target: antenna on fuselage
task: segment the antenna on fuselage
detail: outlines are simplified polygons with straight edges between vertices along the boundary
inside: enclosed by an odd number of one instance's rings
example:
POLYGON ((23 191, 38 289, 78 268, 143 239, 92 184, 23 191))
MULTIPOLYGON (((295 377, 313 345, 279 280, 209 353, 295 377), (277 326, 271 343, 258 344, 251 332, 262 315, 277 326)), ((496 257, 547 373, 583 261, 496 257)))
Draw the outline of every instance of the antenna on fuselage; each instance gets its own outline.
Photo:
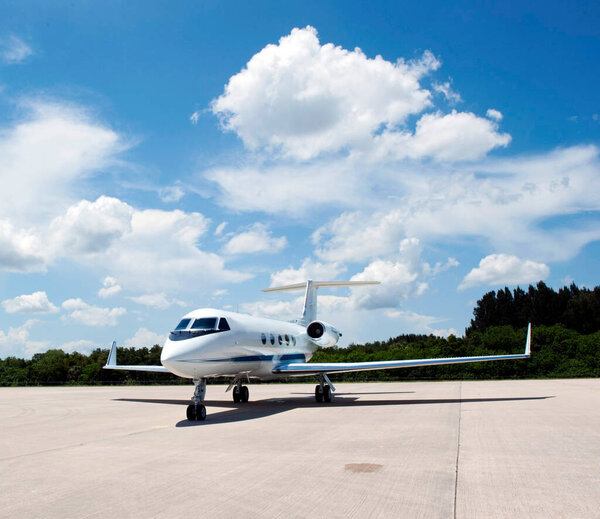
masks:
POLYGON ((380 281, 317 281, 307 280, 306 282, 278 287, 274 287, 261 290, 265 292, 288 291, 305 289, 305 295, 302 315, 298 322, 305 325, 316 320, 317 310, 317 289, 321 287, 355 286, 374 285, 380 284, 380 281))

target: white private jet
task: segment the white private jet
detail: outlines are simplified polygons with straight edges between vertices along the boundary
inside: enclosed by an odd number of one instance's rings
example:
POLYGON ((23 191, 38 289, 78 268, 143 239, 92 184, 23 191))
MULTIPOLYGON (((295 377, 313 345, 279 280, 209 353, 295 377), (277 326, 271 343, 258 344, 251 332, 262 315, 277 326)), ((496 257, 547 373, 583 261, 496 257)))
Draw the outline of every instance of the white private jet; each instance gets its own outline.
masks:
POLYGON ((233 389, 233 402, 248 402, 250 390, 242 383, 251 379, 271 380, 285 377, 312 375, 318 377, 319 383, 315 389, 316 402, 330 402, 335 389, 327 374, 361 371, 487 361, 523 359, 530 358, 531 328, 529 324, 524 354, 344 363, 308 363, 318 347, 331 347, 336 345, 342 333, 331 325, 317 319, 317 288, 324 287, 373 285, 380 282, 359 281, 351 282, 329 281, 322 282, 309 280, 302 283, 262 290, 268 292, 306 289, 302 317, 291 322, 255 317, 249 315, 208 308, 199 309, 185 315, 166 340, 161 353, 161 366, 131 365, 117 365, 116 341, 112 344, 105 369, 157 372, 169 372, 181 377, 193 379, 195 386, 192 402, 187 409, 187 419, 192 420, 203 420, 207 417, 204 402, 207 379, 217 377, 233 377, 226 391, 233 389))

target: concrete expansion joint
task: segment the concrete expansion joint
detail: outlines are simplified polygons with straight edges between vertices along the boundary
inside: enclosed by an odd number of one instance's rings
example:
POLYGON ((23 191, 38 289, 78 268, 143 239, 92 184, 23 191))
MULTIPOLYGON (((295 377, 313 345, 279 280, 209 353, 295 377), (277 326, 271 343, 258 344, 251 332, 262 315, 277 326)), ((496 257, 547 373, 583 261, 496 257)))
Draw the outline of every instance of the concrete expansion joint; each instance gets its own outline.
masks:
POLYGON ((458 401, 459 399, 458 413, 457 436, 457 445, 456 452, 455 471, 454 490, 453 513, 453 518, 456 519, 457 515, 457 498, 458 488, 459 466, 460 456, 461 434, 461 427, 462 405, 462 382, 459 382, 459 394, 458 401))

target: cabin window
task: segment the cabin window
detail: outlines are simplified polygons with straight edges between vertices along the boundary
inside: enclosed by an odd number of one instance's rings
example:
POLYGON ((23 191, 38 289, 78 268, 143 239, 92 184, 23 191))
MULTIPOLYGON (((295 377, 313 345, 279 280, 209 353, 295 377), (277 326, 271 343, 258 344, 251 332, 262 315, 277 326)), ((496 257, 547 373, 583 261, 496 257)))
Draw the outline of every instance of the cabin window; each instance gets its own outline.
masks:
POLYGON ((220 318, 218 329, 221 331, 228 331, 230 330, 230 326, 228 324, 227 320, 224 318, 220 318))
POLYGON ((201 318, 195 319, 193 324, 191 328, 193 330, 212 330, 216 329, 217 321, 217 317, 210 317, 206 318, 201 318))
POLYGON ((279 345, 282 345, 283 342, 282 337, 280 334, 278 337, 278 341, 279 345))
POLYGON ((261 335, 261 341, 263 345, 265 345, 267 341, 266 336, 263 332, 261 335))
POLYGON ((290 339, 289 341, 289 337, 287 334, 284 336, 286 345, 289 345, 290 339))
POLYGON ((272 334, 270 334, 270 342, 273 346, 275 343, 274 335, 272 334))
POLYGON ((185 318, 187 319, 182 319, 175 329, 175 331, 185 330, 191 321, 191 319, 189 319, 185 318))
POLYGON ((296 346, 296 341, 295 336, 293 336, 291 337, 293 346, 296 346))

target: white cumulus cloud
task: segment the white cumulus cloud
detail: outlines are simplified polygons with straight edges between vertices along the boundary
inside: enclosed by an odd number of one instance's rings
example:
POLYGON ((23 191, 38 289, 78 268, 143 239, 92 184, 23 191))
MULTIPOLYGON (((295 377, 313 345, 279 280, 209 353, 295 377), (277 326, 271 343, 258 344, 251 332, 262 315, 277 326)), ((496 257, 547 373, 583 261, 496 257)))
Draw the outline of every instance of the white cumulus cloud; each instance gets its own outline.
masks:
POLYGON ((423 115, 417 123, 414 134, 403 131, 384 131, 374 139, 376 146, 372 155, 379 160, 417 159, 431 157, 439 161, 473 161, 481 158, 494 148, 501 146, 507 146, 511 140, 510 134, 498 133, 497 125, 488 119, 477 116, 470 112, 458 112, 454 110, 449 114, 444 115, 440 112, 423 115))
POLYGON ((280 151, 285 155, 301 159, 309 159, 323 152, 336 151, 348 146, 355 146, 371 140, 373 134, 383 126, 392 127, 403 123, 409 115, 417 113, 431 105, 431 94, 418 83, 421 77, 438 68, 440 63, 428 50, 420 60, 407 62, 401 59, 393 63, 385 60, 380 56, 370 59, 358 48, 351 51, 329 43, 320 45, 315 28, 310 27, 295 29, 276 44, 269 45, 253 56, 242 71, 230 78, 223 94, 212 103, 212 112, 220 116, 224 128, 236 132, 248 148, 255 149, 262 147, 280 151))
POLYGON ((479 267, 472 269, 463 280, 459 286, 459 290, 463 290, 474 286, 483 285, 510 285, 534 283, 545 278, 549 275, 550 270, 547 265, 529 260, 523 260, 516 256, 504 254, 492 254, 482 259, 479 264, 479 267))
POLYGON ((46 271, 46 263, 48 255, 42 244, 41 236, 33 229, 22 229, 16 228, 9 219, 0 219, 0 269, 16 272, 23 272, 46 271))
POLYGON ((110 276, 106 276, 103 281, 103 286, 98 292, 98 296, 102 298, 107 298, 117 294, 122 290, 122 287, 118 284, 116 279, 110 276))
MULTIPOLYGON (((19 272, 46 271, 48 264, 56 255, 56 244, 47 225, 57 214, 61 214, 72 202, 77 187, 84 180, 99 171, 117 164, 116 156, 129 146, 121 136, 89 115, 83 107, 57 102, 49 102, 36 99, 21 99, 19 116, 13 124, 0 129, 0 246, 0 269, 19 272)), ((85 207, 76 207, 63 218, 75 227, 82 225, 75 221, 80 217, 85 218, 85 207)), ((84 226, 78 239, 85 239, 81 234, 91 230, 84 226)), ((67 243, 76 247, 85 244, 67 243)))
POLYGON ((164 292, 158 293, 144 294, 140 296, 132 297, 130 299, 137 303, 142 305, 160 309, 166 309, 175 304, 180 306, 184 306, 184 302, 174 299, 170 299, 164 292))
POLYGON ((161 346, 163 345, 166 339, 166 335, 158 334, 147 329, 141 326, 137 331, 133 337, 126 339, 123 343, 125 347, 142 348, 144 347, 149 348, 157 344, 161 346))
MULTIPOLYGON (((116 198, 102 196, 92 202, 83 200, 69 207, 64 214, 55 218, 50 225, 49 237, 44 249, 52 259, 67 257, 72 261, 107 270, 121 281, 119 285, 129 290, 172 293, 192 289, 189 281, 190 277, 210 287, 222 282, 236 282, 248 279, 251 275, 227 269, 224 260, 218 254, 207 252, 200 247, 199 240, 209 229, 210 221, 200 213, 187 213, 180 210, 166 211, 151 209, 137 209, 116 198)), ((101 297, 116 293, 115 285, 103 287, 101 297)))
POLYGON ((50 348, 50 341, 36 341, 30 339, 30 330, 40 322, 35 319, 28 319, 26 323, 18 327, 9 327, 8 333, 0 329, 0 349, 3 358, 10 356, 15 356, 29 358, 34 354, 46 351, 50 348))
POLYGON ((287 240, 284 236, 280 237, 273 237, 263 224, 255 223, 248 230, 237 234, 230 238, 228 242, 224 245, 223 250, 224 254, 239 254, 262 253, 274 253, 279 252, 287 246, 287 240))
MULTIPOLYGON (((508 159, 496 159, 470 165, 430 164, 404 170, 401 174, 389 174, 385 176, 388 199, 379 197, 379 208, 372 210, 359 204, 355 210, 345 212, 319 227, 313 235, 316 256, 323 261, 362 261, 392 253, 399 241, 408 236, 417 236, 424 244, 443 239, 473 236, 487 239, 495 250, 520 256, 535 257, 546 262, 569 259, 584 245, 600 238, 600 230, 591 215, 600 210, 600 200, 595 194, 600 191, 600 155, 596 146, 578 146, 545 153, 508 159), (558 221, 557 217, 568 215, 590 216, 581 218, 558 221)), ((374 178, 365 179, 365 193, 370 191, 374 178)))
POLYGON ((111 129, 93 119, 83 108, 65 104, 45 102, 30 99, 22 101, 24 116, 10 127, 1 129, 0 136, 0 217, 16 218, 20 222, 36 223, 43 222, 64 208, 73 194, 75 182, 114 163, 117 154, 128 147, 123 138, 111 129))
POLYGON ((495 109, 488 109, 486 113, 486 117, 499 121, 503 119, 503 114, 499 111, 495 109))
POLYGON ((131 229, 132 219, 134 212, 133 208, 127 204, 115 198, 102 196, 93 202, 83 200, 70 207, 65 214, 54 219, 50 226, 50 230, 53 235, 53 242, 57 249, 63 249, 71 253, 86 254, 92 254, 105 251, 114 241, 120 238, 131 229))
POLYGON ((67 299, 62 304, 62 308, 68 312, 71 319, 87 326, 116 326, 118 323, 118 319, 126 313, 126 309, 121 307, 111 308, 101 307, 90 305, 79 298, 67 299))
POLYGON ((379 281, 383 284, 377 286, 356 288, 352 290, 352 297, 355 307, 372 309, 377 308, 396 308, 406 299, 423 294, 428 287, 427 282, 423 280, 430 269, 428 264, 421 259, 422 250, 419 240, 415 238, 408 238, 401 241, 398 253, 393 260, 376 260, 368 264, 361 273, 352 276, 351 281, 379 281))
POLYGON ((308 279, 324 281, 329 281, 338 279, 339 275, 348 269, 340 263, 326 263, 316 262, 309 258, 305 258, 300 267, 296 269, 292 266, 274 273, 270 275, 271 280, 270 285, 271 287, 288 285, 303 282, 308 279))
POLYGON ((69 341, 60 345, 59 348, 66 352, 70 352, 89 353, 94 349, 95 343, 89 340, 83 339, 78 340, 69 341))
POLYGON ((2 301, 2 306, 7 313, 26 313, 43 314, 56 313, 60 310, 55 305, 48 300, 47 294, 43 291, 39 291, 31 294, 26 294, 2 301))
POLYGON ((369 213, 362 211, 346 212, 316 230, 312 236, 316 256, 323 260, 330 262, 361 262, 392 253, 405 236, 405 231, 402 222, 404 212, 400 210, 392 210, 388 213, 380 212, 369 213))

